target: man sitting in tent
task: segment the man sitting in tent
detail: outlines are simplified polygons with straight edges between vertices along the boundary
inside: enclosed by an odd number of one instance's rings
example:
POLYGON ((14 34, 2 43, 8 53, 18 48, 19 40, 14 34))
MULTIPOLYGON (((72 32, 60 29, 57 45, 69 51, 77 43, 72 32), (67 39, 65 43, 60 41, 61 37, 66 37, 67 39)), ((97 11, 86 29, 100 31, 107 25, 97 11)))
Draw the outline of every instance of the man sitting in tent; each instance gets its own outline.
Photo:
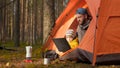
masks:
MULTIPOLYGON (((79 24, 77 28, 77 36, 75 37, 78 37, 78 40, 80 44, 81 40, 85 33, 89 25, 90 21, 88 14, 86 9, 82 8, 78 8, 76 12, 76 17, 79 24)), ((68 52, 70 53, 61 57, 60 56, 60 60, 65 60, 65 59, 79 61, 79 60, 82 61, 87 61, 87 60, 86 56, 85 58, 83 54, 87 54, 88 53, 84 53, 83 50, 81 50, 77 48, 77 49, 71 52, 68 52)))
POLYGON ((78 46, 78 38, 73 38, 75 37, 74 30, 72 29, 68 29, 66 33, 66 39, 68 42, 71 48, 74 48, 78 46))
POLYGON ((88 18, 88 14, 86 9, 82 8, 78 8, 76 12, 76 17, 79 24, 77 30, 77 34, 79 42, 79 44, 86 31, 89 25, 90 21, 88 18))

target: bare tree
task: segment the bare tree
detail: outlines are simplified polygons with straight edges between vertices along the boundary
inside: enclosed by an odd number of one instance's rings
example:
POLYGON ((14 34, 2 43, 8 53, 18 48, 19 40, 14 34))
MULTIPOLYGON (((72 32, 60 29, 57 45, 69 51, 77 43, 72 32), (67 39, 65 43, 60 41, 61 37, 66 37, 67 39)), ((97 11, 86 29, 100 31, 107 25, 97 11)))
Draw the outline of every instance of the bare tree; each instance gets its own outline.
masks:
POLYGON ((44 25, 43 29, 44 27, 43 31, 44 29, 43 33, 44 31, 43 37, 44 35, 44 42, 47 38, 47 35, 48 37, 50 30, 51 32, 52 25, 54 25, 55 21, 55 13, 54 4, 54 0, 48 1, 50 0, 44 0, 44 23, 43 27, 44 25))
POLYGON ((40 44, 43 44, 43 20, 44 16, 43 18, 44 14, 44 9, 43 11, 44 5, 44 0, 40 0, 40 8, 39 6, 40 12, 39 11, 40 15, 40 22, 39 20, 40 24, 40 28, 39 32, 40 30, 40 36, 39 34, 40 38, 40 44))
POLYGON ((15 4, 15 17, 14 30, 14 44, 16 47, 20 46, 20 0, 17 0, 15 4))

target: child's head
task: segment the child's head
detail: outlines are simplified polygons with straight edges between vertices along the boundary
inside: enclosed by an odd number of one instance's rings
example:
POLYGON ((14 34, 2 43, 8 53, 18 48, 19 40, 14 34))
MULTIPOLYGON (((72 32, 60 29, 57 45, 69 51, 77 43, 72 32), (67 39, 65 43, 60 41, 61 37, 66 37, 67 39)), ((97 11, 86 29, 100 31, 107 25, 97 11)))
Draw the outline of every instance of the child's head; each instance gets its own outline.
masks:
POLYGON ((74 36, 74 30, 72 29, 68 29, 66 33, 66 40, 69 42, 73 40, 74 36))

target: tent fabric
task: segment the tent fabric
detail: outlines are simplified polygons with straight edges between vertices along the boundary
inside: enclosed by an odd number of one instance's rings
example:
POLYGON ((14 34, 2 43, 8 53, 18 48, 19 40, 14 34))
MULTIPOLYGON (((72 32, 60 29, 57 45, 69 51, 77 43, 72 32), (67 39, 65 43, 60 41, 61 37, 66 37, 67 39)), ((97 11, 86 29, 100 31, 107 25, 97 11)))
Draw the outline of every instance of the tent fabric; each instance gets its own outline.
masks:
MULTIPOLYGON (((120 27, 119 29, 120 23, 120 11, 118 6, 120 2, 120 0, 110 0, 112 1, 106 0, 101 0, 100 8, 99 11, 100 9, 98 16, 97 32, 96 33, 96 42, 94 50, 95 49, 94 55, 94 59, 93 63, 94 65, 97 57, 95 57, 99 55, 114 54, 120 54, 120 48, 119 50, 120 46, 120 27)), ((117 59, 119 60, 118 58, 114 58, 112 55, 113 58, 117 60, 117 59)))
POLYGON ((120 10, 118 10, 119 7, 118 6, 120 2, 119 0, 116 1, 112 0, 112 2, 110 1, 106 1, 102 0, 100 11, 98 21, 97 37, 98 40, 96 41, 97 43, 95 44, 97 44, 95 49, 96 49, 98 54, 102 54, 100 53, 104 54, 119 53, 120 53, 120 48, 119 50, 120 44, 120 26, 119 28, 120 24, 120 10), (106 6, 102 6, 105 4, 106 4, 106 6), (109 10, 108 8, 109 5, 109 10), (108 12, 103 12, 106 11, 108 12), (102 8, 103 7, 105 8, 102 8), (108 49, 109 48, 111 49, 108 49))
POLYGON ((78 24, 75 15, 76 9, 82 7, 87 8, 87 11, 88 9, 90 14, 92 18, 92 19, 90 23, 89 27, 86 32, 83 38, 79 44, 79 46, 73 49, 71 49, 62 54, 59 54, 61 59, 71 59, 76 58, 82 61, 87 61, 95 65, 95 63, 101 63, 105 62, 116 61, 116 59, 119 63, 120 59, 120 40, 120 27, 119 29, 120 23, 120 11, 119 6, 120 0, 85 0, 69 0, 69 2, 66 8, 56 21, 55 24, 55 25, 50 34, 50 35, 43 48, 44 51, 47 47, 47 49, 54 50, 59 53, 59 52, 56 47, 52 40, 54 38, 61 38, 65 37, 65 32, 66 34, 67 29, 71 28, 75 30, 75 32, 78 24))

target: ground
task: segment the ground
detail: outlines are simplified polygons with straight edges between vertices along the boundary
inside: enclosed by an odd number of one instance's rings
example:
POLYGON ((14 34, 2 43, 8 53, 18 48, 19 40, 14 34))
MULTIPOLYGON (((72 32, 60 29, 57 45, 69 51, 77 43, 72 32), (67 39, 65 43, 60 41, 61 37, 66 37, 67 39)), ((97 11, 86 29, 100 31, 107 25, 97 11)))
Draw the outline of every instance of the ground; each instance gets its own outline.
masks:
POLYGON ((26 52, 25 47, 26 46, 16 47, 4 47, 8 49, 0 49, 0 68, 120 68, 120 66, 118 65, 97 65, 93 67, 91 64, 84 63, 80 62, 82 63, 77 63, 73 61, 60 61, 57 59, 53 61, 50 61, 52 62, 48 65, 43 65, 43 58, 41 56, 41 47, 37 45, 38 46, 31 46, 33 47, 32 54, 32 61, 34 62, 28 63, 24 62, 25 58, 26 60, 25 53, 26 55, 25 50, 26 52))

